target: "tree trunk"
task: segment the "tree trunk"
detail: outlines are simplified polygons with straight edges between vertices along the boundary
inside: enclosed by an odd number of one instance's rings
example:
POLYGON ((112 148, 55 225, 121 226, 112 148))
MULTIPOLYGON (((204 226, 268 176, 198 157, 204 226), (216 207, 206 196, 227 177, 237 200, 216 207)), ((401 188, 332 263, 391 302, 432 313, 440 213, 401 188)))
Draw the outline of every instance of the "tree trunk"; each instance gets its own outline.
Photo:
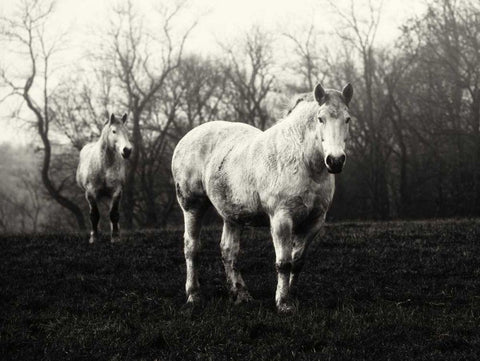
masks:
POLYGON ((124 224, 126 229, 133 229, 133 219, 135 204, 135 176, 138 166, 140 158, 141 147, 140 116, 141 112, 138 108, 138 98, 134 97, 133 130, 132 135, 133 151, 130 160, 123 192, 122 200, 123 206, 123 212, 125 221, 124 224))
POLYGON ((41 138, 44 147, 43 164, 42 162, 41 177, 42 181, 48 193, 54 200, 73 214, 80 230, 85 230, 86 227, 83 215, 80 208, 73 202, 69 199, 63 196, 60 192, 54 185, 50 178, 49 173, 51 158, 51 145, 48 136, 49 125, 48 100, 46 89, 46 84, 44 90, 44 99, 45 105, 43 115, 41 110, 36 106, 30 96, 29 92, 35 78, 36 72, 36 65, 32 56, 32 75, 28 78, 24 87, 23 95, 28 107, 34 114, 37 120, 37 131, 41 138))
POLYGON ((474 154, 472 158, 473 162, 472 166, 473 168, 473 181, 474 195, 476 202, 472 202, 472 207, 475 207, 470 210, 471 214, 478 216, 480 213, 479 203, 480 201, 480 89, 475 89, 472 93, 472 107, 471 105, 472 116, 474 148, 474 154))

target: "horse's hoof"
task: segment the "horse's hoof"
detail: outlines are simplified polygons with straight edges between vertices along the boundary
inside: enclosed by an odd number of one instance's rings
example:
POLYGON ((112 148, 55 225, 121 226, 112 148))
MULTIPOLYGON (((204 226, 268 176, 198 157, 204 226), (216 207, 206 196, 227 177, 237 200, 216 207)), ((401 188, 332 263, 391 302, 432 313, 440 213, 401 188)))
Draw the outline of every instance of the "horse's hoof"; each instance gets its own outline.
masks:
POLYGON ((280 314, 291 314, 296 313, 297 309, 295 305, 293 303, 289 302, 283 302, 279 304, 277 304, 277 312, 280 314))
POLYGON ((200 294, 201 293, 196 292, 195 293, 189 294, 187 300, 187 305, 189 304, 193 305, 194 304, 198 304, 202 302, 202 298, 200 294))
POLYGON ((204 309, 204 303, 199 301, 193 302, 188 302, 188 301, 181 307, 180 312, 180 314, 187 317, 191 319, 195 319, 197 317, 201 315, 204 309))
POLYGON ((236 296, 235 299, 234 303, 237 305, 241 304, 248 303, 252 302, 254 300, 252 296, 250 295, 248 291, 244 290, 243 291, 239 291, 236 296))
POLYGON ((112 244, 116 243, 120 243, 121 241, 120 237, 118 236, 112 236, 110 241, 112 244))
POLYGON ((200 293, 196 292, 197 293, 190 294, 187 299, 187 301, 181 308, 180 312, 181 314, 190 318, 194 318, 202 313, 202 311, 205 305, 200 293))
POLYGON ((89 244, 93 244, 98 241, 97 237, 91 236, 90 236, 89 240, 89 244))

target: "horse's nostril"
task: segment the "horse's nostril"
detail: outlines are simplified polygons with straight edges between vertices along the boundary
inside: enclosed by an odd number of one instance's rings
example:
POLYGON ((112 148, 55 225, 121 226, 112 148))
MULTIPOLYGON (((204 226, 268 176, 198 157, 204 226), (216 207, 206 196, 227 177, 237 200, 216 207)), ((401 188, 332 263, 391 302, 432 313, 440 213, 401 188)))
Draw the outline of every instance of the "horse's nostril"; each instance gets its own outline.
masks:
POLYGON ((132 148, 130 148, 124 147, 122 153, 122 157, 126 159, 129 158, 130 158, 130 153, 132 153, 132 148))
POLYGON ((329 155, 328 155, 326 159, 326 161, 327 165, 332 166, 333 164, 333 157, 329 155))
POLYGON ((347 155, 343 154, 339 156, 328 155, 325 160, 328 170, 331 173, 339 173, 341 172, 346 159, 346 156, 347 155))

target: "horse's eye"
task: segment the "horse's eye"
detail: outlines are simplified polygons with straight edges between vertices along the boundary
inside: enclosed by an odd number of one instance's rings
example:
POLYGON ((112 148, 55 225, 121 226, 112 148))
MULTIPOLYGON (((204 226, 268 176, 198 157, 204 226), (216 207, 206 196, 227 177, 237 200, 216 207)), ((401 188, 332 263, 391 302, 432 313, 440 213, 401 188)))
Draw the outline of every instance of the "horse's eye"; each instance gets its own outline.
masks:
POLYGON ((113 132, 111 133, 116 134, 116 131, 114 130, 111 131, 113 132))
POLYGON ((320 117, 318 117, 318 119, 320 123, 324 123, 324 120, 320 117))
POLYGON ((348 124, 350 122, 351 118, 349 117, 346 118, 346 123, 348 124))

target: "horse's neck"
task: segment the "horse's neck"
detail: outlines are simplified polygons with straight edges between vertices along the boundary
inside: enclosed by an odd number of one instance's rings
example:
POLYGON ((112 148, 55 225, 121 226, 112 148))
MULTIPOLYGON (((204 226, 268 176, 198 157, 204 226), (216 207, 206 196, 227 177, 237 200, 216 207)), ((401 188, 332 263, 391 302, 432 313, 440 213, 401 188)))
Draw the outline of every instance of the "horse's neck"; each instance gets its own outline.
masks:
POLYGON ((306 138, 306 128, 308 124, 307 120, 309 115, 306 111, 299 113, 295 112, 291 113, 285 118, 281 120, 264 132, 265 136, 269 142, 273 142, 282 147, 282 148, 286 148, 292 151, 300 152, 304 152, 304 145, 306 138))
POLYGON ((107 168, 111 167, 112 166, 116 163, 117 157, 114 149, 109 148, 108 143, 104 136, 101 136, 98 142, 99 153, 100 157, 100 161, 102 165, 102 167, 107 168))
POLYGON ((305 105, 291 113, 285 118, 267 130, 265 134, 268 143, 273 143, 268 147, 271 149, 277 149, 276 154, 278 160, 282 163, 289 164, 293 166, 304 166, 315 172, 322 171, 324 167, 321 146, 315 139, 315 129, 309 129, 312 123, 310 118, 313 116, 314 112, 313 106, 309 104, 305 105))

